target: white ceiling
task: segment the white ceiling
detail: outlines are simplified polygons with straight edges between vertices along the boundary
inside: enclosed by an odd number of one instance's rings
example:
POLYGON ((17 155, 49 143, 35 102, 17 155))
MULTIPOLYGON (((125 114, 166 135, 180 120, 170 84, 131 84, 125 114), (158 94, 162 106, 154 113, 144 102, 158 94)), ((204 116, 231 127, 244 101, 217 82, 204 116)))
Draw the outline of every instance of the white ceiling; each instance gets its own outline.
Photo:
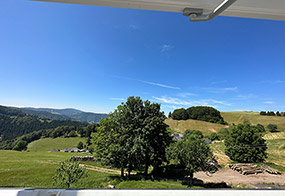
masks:
MULTIPOLYGON (((105 6, 116 7, 129 8, 140 9, 153 10, 175 12, 182 12, 185 7, 194 8, 203 8, 207 14, 210 12, 224 0, 35 0, 38 1, 44 1, 66 3, 81 4, 92 5, 105 6)), ((270 19, 277 20, 285 20, 285 0, 238 0, 220 15, 229 16, 256 18, 270 19)))

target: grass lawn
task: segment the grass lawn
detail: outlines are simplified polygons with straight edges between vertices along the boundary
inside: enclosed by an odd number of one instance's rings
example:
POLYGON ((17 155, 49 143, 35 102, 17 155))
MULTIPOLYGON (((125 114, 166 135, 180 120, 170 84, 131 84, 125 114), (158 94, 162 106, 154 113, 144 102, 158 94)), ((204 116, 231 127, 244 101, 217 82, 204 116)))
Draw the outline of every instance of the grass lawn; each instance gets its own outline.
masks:
MULTIPOLYGON (((185 189, 189 188, 185 185, 182 185, 181 181, 167 181, 163 180, 159 181, 155 180, 154 181, 148 180, 137 180, 139 181, 132 180, 128 181, 128 180, 120 183, 115 187, 117 188, 124 189, 128 188, 132 189, 185 189)), ((190 187, 193 188, 203 188, 201 187, 190 187)))
MULTIPOLYGON (((38 188, 60 188, 53 185, 53 181, 52 178, 55 174, 58 167, 58 163, 78 154, 73 153, 37 152, 28 152, 6 151, 0 150, 0 187, 15 187, 38 188)), ((94 171, 89 171, 89 177, 81 180, 75 185, 70 188, 99 188, 104 187, 104 183, 105 184, 112 180, 111 177, 116 175, 112 175, 94 171)))
POLYGON ((50 151, 53 149, 61 149, 61 150, 65 148, 77 147, 77 145, 81 140, 85 145, 86 141, 86 138, 75 137, 73 138, 64 138, 61 137, 57 138, 46 138, 37 140, 32 142, 28 144, 28 148, 27 150, 31 152, 50 151))
MULTIPOLYGON (((0 187, 10 187, 33 188, 66 188, 53 185, 53 180, 52 178, 55 174, 60 162, 68 159, 72 156, 78 155, 78 153, 47 152, 26 152, 10 151, 0 150, 0 187)), ((122 180, 119 175, 100 172, 88 170, 89 177, 80 180, 75 184, 70 187, 73 188, 106 188, 108 184, 114 185, 118 188, 161 188, 182 189, 189 188, 185 185, 182 185, 182 181, 178 181, 164 180, 160 181, 142 180, 122 180)), ((197 188, 196 186, 191 188, 197 188)))

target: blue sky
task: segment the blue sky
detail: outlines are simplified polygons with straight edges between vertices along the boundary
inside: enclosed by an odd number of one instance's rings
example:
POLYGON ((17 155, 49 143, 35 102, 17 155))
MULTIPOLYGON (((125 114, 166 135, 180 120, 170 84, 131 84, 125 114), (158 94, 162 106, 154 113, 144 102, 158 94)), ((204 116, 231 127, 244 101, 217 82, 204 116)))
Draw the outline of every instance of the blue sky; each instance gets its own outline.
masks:
POLYGON ((52 3, 18 0, 0 1, 0 105, 65 108, 70 107, 93 112, 111 112, 123 101, 129 96, 138 96, 161 104, 163 111, 168 112, 181 107, 185 108, 196 105, 210 105, 222 111, 250 110, 255 111, 267 110, 285 111, 285 21, 279 21, 224 17, 220 17, 208 22, 191 22, 180 13, 174 13, 117 8, 52 3))

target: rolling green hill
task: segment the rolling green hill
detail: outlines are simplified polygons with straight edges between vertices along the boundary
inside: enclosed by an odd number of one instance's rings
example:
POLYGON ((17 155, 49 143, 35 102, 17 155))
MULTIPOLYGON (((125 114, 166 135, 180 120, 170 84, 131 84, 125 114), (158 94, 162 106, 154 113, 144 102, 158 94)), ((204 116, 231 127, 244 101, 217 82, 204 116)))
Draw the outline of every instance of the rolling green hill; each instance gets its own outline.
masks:
MULTIPOLYGON (((278 126, 278 130, 281 131, 285 131, 285 117, 271 116, 263 116, 258 114, 260 113, 256 112, 248 112, 244 111, 246 112, 221 112, 221 114, 224 119, 228 124, 233 124, 231 123, 237 124, 242 123, 246 120, 250 122, 252 124, 261 124, 265 127, 269 124, 275 124, 278 126)), ((226 128, 229 126, 219 124, 189 119, 187 120, 180 120, 166 119, 165 123, 170 126, 170 128, 176 132, 183 132, 188 129, 195 130, 199 130, 205 135, 209 135, 210 133, 219 131, 222 128, 226 128)))
POLYGON ((265 127, 269 124, 275 124, 277 125, 279 130, 281 131, 285 131, 285 117, 273 116, 263 116, 256 112, 247 112, 243 111, 245 112, 221 112, 221 114, 225 121, 229 123, 230 124, 234 123, 237 124, 242 123, 246 120, 247 120, 252 124, 261 124, 265 126, 265 127))
POLYGON ((86 139, 87 138, 74 137, 76 138, 46 138, 37 140, 32 142, 28 144, 28 146, 27 150, 31 152, 47 151, 51 151, 53 149, 61 149, 61 150, 65 148, 77 147, 77 145, 81 140, 85 145, 86 139))
POLYGON ((88 123, 87 122, 83 122, 72 120, 63 120, 65 121, 57 120, 51 120, 37 117, 37 116, 27 114, 19 110, 14 109, 3 106, 0 106, 0 135, 1 139, 0 141, 10 140, 15 139, 15 138, 26 134, 29 133, 43 129, 48 129, 55 128, 59 126, 69 126, 84 127, 88 125, 88 123))
POLYGON ((22 108, 17 108, 15 107, 12 109, 16 109, 25 112, 25 113, 34 115, 43 118, 51 119, 52 120, 74 120, 83 121, 91 123, 95 123, 99 122, 102 118, 108 117, 108 115, 106 114, 100 113, 84 112, 76 109, 70 108, 63 109, 45 108, 34 108, 30 107, 22 108))
POLYGON ((168 126, 169 124, 170 129, 174 130, 174 132, 179 133, 181 133, 188 129, 193 130, 197 130, 201 131, 204 135, 208 136, 209 135, 213 132, 217 132, 218 131, 222 128, 226 128, 229 126, 213 123, 211 123, 203 121, 189 119, 187 120, 180 120, 166 119, 165 122, 168 126))

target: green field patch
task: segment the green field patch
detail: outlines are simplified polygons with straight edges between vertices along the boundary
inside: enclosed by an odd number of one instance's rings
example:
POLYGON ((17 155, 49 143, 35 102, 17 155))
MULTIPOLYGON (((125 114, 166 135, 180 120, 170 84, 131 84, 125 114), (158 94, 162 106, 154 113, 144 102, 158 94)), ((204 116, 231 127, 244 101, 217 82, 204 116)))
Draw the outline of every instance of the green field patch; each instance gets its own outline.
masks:
POLYGON ((211 133, 216 132, 217 132, 222 128, 228 127, 229 126, 219 124, 202 121, 189 119, 187 120, 180 120, 166 119, 165 122, 174 132, 178 133, 182 133, 186 130, 188 129, 193 130, 197 130, 201 131, 204 135, 205 136, 209 136, 211 133))
MULTIPOLYGON (((133 189, 131 188, 140 189, 186 189, 189 187, 185 185, 184 184, 183 186, 181 181, 167 181, 163 180, 159 181, 155 180, 154 181, 148 180, 142 180, 134 181, 136 180, 131 180, 129 181, 124 181, 115 186, 117 187, 116 188, 124 189, 128 188, 133 189)), ((201 187, 191 187, 194 188, 203 188, 201 187)))
POLYGON ((77 147, 77 145, 81 140, 85 145, 86 141, 86 138, 75 137, 73 138, 63 138, 59 137, 61 138, 46 138, 37 140, 32 142, 28 144, 28 148, 27 150, 31 152, 50 151, 53 149, 61 149, 68 148, 77 147))
POLYGON ((235 124, 239 124, 244 122, 245 120, 250 122, 250 123, 255 125, 257 124, 261 124, 265 127, 269 124, 275 124, 278 126, 278 130, 283 131, 285 131, 285 117, 273 116, 265 116, 261 115, 257 112, 253 112, 241 111, 239 112, 221 112, 221 114, 225 121, 229 123, 230 124, 234 123, 235 124))

